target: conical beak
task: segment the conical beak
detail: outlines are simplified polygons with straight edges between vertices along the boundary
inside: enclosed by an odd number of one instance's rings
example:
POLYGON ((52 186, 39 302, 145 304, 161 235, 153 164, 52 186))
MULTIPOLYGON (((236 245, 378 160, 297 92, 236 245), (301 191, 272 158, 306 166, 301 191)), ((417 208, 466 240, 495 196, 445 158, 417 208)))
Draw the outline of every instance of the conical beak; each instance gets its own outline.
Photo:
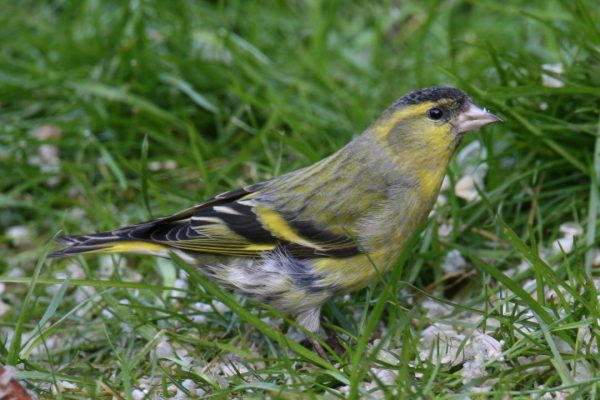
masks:
POLYGON ((453 125, 459 135, 460 134, 477 129, 490 124, 501 122, 501 118, 485 110, 478 107, 471 103, 466 110, 460 113, 453 123, 453 125))

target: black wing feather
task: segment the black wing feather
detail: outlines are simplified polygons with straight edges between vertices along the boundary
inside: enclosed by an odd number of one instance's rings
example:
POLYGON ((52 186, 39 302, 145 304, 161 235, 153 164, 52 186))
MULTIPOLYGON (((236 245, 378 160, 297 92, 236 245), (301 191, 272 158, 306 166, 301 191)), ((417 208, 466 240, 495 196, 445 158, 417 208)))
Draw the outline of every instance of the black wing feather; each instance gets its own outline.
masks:
POLYGON ((240 189, 222 193, 198 205, 163 218, 117 229, 111 232, 90 235, 70 236, 60 238, 68 247, 55 253, 57 257, 77 250, 92 249, 111 242, 134 240, 158 243, 194 252, 242 256, 259 256, 262 252, 279 249, 296 258, 334 257, 350 257, 360 253, 359 249, 354 240, 348 236, 336 234, 325 229, 310 221, 298 220, 291 214, 280 214, 300 236, 317 245, 317 248, 286 241, 276 237, 264 226, 248 201, 248 195, 262 188, 265 184, 256 184, 240 189))

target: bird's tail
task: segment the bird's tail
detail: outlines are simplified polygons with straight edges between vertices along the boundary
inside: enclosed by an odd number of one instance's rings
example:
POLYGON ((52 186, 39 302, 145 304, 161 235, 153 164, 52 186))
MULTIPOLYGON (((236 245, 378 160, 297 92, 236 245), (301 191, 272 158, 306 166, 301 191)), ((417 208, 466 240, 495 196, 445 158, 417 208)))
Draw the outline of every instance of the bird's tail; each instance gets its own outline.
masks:
POLYGON ((63 236, 58 238, 57 241, 66 246, 61 249, 48 255, 49 258, 55 258, 71 256, 76 254, 93 253, 99 254, 108 253, 120 253, 127 252, 132 253, 159 254, 168 252, 168 246, 148 241, 138 240, 133 240, 121 234, 117 231, 94 234, 63 236))

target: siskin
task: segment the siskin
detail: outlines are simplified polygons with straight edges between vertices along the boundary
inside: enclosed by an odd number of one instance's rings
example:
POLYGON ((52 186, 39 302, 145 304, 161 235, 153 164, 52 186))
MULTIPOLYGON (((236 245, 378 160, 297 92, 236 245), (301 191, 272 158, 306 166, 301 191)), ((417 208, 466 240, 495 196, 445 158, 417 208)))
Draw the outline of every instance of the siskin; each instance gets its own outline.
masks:
MULTIPOLYGON (((315 334, 319 332, 321 307, 330 297, 363 288, 395 262, 405 244, 420 224, 426 219, 436 200, 451 157, 466 132, 500 121, 498 117, 476 106, 463 91, 448 87, 432 87, 411 92, 395 102, 363 133, 334 154, 310 166, 270 180, 223 193, 193 207, 169 216, 103 233, 60 237, 59 241, 67 246, 49 256, 60 257, 84 253, 139 253, 168 257, 172 251, 217 282, 249 297, 272 305, 283 312, 294 315, 301 326, 315 334)), ((309 338, 316 351, 325 358, 325 353, 319 342, 309 338)))

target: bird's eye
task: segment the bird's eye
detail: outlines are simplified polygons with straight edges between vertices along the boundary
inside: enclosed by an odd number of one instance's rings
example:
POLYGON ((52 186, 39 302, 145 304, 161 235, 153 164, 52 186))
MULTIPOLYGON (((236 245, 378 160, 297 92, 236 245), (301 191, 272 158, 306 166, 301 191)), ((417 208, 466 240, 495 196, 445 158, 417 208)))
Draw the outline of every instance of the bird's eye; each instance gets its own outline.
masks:
POLYGON ((431 108, 428 112, 429 118, 433 120, 440 120, 443 116, 443 112, 440 108, 434 107, 435 108, 431 108))

